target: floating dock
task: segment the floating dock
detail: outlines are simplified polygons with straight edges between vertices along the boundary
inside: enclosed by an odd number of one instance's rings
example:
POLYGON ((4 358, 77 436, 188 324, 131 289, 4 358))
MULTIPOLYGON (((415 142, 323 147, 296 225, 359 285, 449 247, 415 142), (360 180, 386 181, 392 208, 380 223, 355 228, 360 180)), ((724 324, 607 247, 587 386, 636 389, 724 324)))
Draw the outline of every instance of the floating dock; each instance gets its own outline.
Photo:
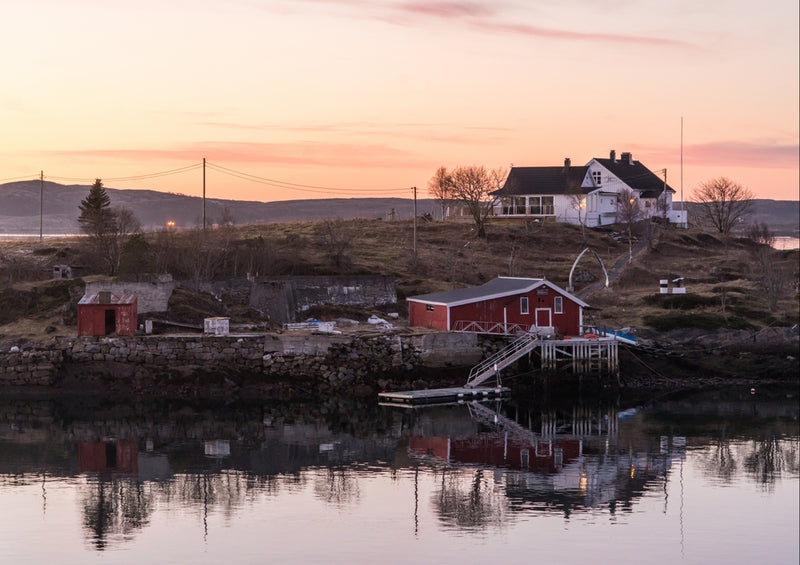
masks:
POLYGON ((439 404, 464 401, 483 400, 500 398, 510 395, 511 391, 508 387, 477 387, 471 388, 463 387, 387 392, 379 393, 379 398, 382 403, 397 405, 439 404))

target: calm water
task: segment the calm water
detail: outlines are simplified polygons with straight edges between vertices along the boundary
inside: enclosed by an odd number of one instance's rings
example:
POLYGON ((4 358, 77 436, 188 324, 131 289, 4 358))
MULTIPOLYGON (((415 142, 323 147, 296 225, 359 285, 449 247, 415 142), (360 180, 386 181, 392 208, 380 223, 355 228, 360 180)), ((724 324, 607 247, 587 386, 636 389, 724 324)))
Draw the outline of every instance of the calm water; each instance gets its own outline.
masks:
POLYGON ((0 564, 171 563, 528 563, 798 563, 800 452, 797 391, 764 389, 675 394, 650 403, 572 401, 547 403, 514 399, 501 403, 406 409, 336 400, 310 405, 279 404, 215 407, 168 405, 105 405, 97 402, 0 401, 0 564))

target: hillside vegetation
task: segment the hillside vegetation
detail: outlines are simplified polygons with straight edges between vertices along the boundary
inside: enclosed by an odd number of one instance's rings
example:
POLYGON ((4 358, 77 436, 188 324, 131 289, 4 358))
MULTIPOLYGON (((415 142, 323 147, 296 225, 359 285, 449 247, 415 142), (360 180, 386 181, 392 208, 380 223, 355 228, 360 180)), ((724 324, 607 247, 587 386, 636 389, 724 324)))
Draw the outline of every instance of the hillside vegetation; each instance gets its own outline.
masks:
MULTIPOLYGON (((551 223, 489 223, 487 239, 477 238, 471 223, 421 221, 401 220, 353 219, 238 226, 209 230, 165 231, 150 233, 123 254, 120 275, 135 280, 147 272, 171 273, 176 280, 193 281, 249 276, 348 274, 385 274, 396 278, 401 323, 407 312, 406 296, 481 284, 497 276, 544 277, 566 289, 575 258, 587 246, 596 252, 613 278, 610 288, 583 295, 588 286, 604 279, 599 261, 586 254, 574 270, 574 291, 592 306, 591 316, 596 323, 621 328, 664 330, 679 328, 753 328, 798 324, 798 251, 777 251, 746 239, 724 239, 707 233, 654 226, 649 237, 643 233, 631 245, 613 230, 582 230, 579 226, 551 223), (682 277, 687 295, 659 295, 659 280, 682 277)), ((50 280, 53 264, 71 264, 83 278, 98 276, 80 238, 48 239, 0 241, 0 337, 42 338, 50 333, 75 335, 74 304, 80 296, 80 280, 50 280)), ((176 294, 173 315, 198 318, 207 315, 229 315, 253 321, 253 313, 183 290, 176 294)), ((337 314, 320 309, 315 315, 337 314)))

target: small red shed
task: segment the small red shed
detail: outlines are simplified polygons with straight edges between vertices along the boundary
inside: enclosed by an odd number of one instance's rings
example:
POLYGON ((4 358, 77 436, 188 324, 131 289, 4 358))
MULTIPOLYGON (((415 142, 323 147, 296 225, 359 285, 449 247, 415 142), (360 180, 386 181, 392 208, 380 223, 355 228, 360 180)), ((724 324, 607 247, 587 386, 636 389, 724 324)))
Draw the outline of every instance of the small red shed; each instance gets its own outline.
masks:
POLYGON ((127 294, 117 295, 109 291, 101 291, 94 294, 84 295, 77 304, 78 336, 102 336, 114 333, 118 335, 134 335, 137 323, 137 297, 133 294, 127 294))
POLYGON ((589 305, 551 282, 544 279, 509 277, 499 277, 480 286, 415 296, 407 299, 409 306, 409 325, 425 327, 447 331, 473 331, 477 333, 509 334, 540 329, 553 330, 562 335, 581 335, 583 327, 583 312, 589 305))

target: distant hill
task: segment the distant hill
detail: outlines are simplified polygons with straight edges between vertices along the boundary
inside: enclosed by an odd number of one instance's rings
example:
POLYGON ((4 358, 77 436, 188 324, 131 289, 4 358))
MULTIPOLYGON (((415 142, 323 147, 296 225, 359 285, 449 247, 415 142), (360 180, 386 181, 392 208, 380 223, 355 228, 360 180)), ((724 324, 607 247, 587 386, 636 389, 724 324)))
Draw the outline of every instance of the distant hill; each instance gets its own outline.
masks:
MULTIPOLYGON (((235 224, 270 223, 343 218, 389 218, 392 213, 396 219, 408 219, 414 216, 414 203, 412 199, 394 198, 344 198, 262 202, 206 198, 206 218, 209 225, 219 222, 225 214, 225 208, 235 224)), ((78 233, 79 202, 88 194, 89 185, 63 185, 51 182, 24 181, 0 184, 0 234, 39 234, 41 205, 42 233, 49 234, 78 233)), ((174 221, 179 228, 188 228, 202 225, 202 198, 147 190, 122 190, 106 187, 113 205, 128 208, 136 215, 145 230, 152 231, 164 227, 167 221, 174 221)), ((798 236, 800 229, 800 202, 767 200, 756 200, 751 222, 765 222, 776 235, 798 236)), ((417 214, 439 215, 439 205, 432 199, 418 199, 417 214)), ((687 201, 686 206, 691 219, 697 217, 697 204, 687 201)))
MULTIPOLYGON (((343 218, 388 218, 393 214, 396 219, 413 218, 414 204, 413 199, 393 198, 344 198, 266 202, 231 200, 206 198, 206 220, 209 225, 219 222, 226 213, 237 224, 268 223, 343 218)), ((49 182, 29 181, 0 184, 0 234, 39 234, 41 205, 42 231, 46 234, 61 234, 78 233, 79 202, 88 195, 89 185, 65 185, 49 182)), ((130 209, 141 223, 144 229, 150 231, 164 227, 168 221, 174 221, 179 228, 188 228, 201 225, 203 212, 202 198, 147 190, 122 190, 105 187, 113 205, 130 209)), ((421 199, 417 201, 417 214, 434 213, 438 207, 432 199, 421 199)))

